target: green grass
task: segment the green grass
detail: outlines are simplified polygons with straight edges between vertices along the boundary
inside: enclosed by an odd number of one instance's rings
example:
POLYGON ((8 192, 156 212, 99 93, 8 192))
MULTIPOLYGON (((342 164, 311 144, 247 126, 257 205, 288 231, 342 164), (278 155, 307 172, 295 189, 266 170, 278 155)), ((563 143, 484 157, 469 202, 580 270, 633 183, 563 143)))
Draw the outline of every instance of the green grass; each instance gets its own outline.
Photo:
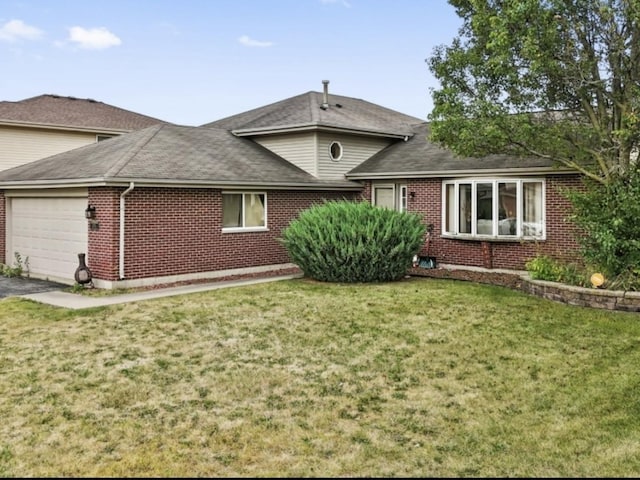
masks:
POLYGON ((243 477, 391 476, 470 477, 637 477, 640 473, 640 317, 636 314, 591 310, 554 303, 503 288, 448 280, 415 278, 393 283, 369 285, 335 285, 303 280, 283 281, 81 311, 49 307, 21 299, 0 300, 0 476, 243 477))

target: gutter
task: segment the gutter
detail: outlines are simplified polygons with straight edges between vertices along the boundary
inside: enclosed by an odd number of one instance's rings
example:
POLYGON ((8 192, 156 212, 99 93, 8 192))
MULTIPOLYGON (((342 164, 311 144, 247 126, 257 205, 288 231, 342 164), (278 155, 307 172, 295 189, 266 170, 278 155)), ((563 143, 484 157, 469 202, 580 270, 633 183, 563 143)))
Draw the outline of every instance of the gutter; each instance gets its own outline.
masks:
POLYGON ((11 127, 32 128, 51 130, 57 130, 72 131, 102 134, 113 134, 118 135, 128 133, 133 130, 128 129, 123 129, 108 127, 95 127, 89 126, 89 127, 69 125, 59 124, 53 124, 33 122, 0 119, 0 125, 11 127))
POLYGON ((273 182, 267 183, 259 181, 216 181, 182 180, 178 182, 171 180, 147 178, 103 178, 44 180, 0 181, 0 189, 9 190, 19 190, 39 188, 47 188, 54 189, 67 188, 111 186, 116 187, 129 187, 134 181, 137 187, 205 188, 209 189, 232 188, 245 188, 265 190, 343 190, 360 190, 362 186, 353 182, 338 179, 318 180, 314 182, 273 182))
POLYGON ((262 128, 236 129, 231 132, 238 137, 255 136, 277 134, 313 131, 340 133, 389 138, 404 139, 408 137, 412 137, 414 133, 409 131, 405 132, 388 132, 381 130, 351 128, 327 125, 323 124, 304 124, 300 125, 286 125, 274 127, 262 128))
POLYGON ((119 279, 122 280, 125 278, 125 262, 124 264, 125 256, 125 196, 131 192, 134 188, 134 182, 130 182, 129 186, 120 196, 120 213, 119 246, 119 279))
POLYGON ((431 178, 454 177, 461 177, 465 176, 474 177, 482 177, 512 175, 510 176, 525 175, 571 174, 578 174, 577 170, 563 169, 559 169, 551 167, 547 167, 537 168, 531 167, 529 168, 510 168, 488 169, 449 170, 435 171, 401 172, 361 173, 349 173, 345 174, 346 179, 354 181, 359 180, 392 179, 401 178, 431 178))

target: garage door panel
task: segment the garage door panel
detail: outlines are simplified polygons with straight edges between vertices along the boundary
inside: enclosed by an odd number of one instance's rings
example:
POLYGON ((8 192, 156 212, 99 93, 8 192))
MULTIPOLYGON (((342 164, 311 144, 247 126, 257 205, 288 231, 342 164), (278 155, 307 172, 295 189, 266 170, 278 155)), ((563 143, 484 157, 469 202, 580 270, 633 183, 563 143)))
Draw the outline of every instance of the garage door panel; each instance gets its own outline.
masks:
POLYGON ((87 225, 84 213, 87 203, 87 198, 75 197, 73 198, 12 198, 11 211, 10 253, 12 262, 17 251, 23 259, 28 257, 30 273, 39 276, 72 280, 78 264, 78 253, 86 253, 88 241, 87 225))

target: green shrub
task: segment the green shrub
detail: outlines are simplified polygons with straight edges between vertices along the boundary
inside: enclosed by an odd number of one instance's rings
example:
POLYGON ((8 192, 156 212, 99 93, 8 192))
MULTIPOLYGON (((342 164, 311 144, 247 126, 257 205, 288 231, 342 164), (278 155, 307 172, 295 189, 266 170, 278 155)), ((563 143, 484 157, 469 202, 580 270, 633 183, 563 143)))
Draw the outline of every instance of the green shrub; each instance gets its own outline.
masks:
POLYGON ((583 192, 570 192, 568 196, 573 205, 572 220, 581 230, 581 234, 578 238, 585 261, 598 267, 609 278, 630 278, 637 277, 640 263, 640 171, 633 168, 624 175, 611 178, 607 185, 588 184, 583 192))
POLYGON ((299 266, 306 276, 323 281, 348 283, 390 281, 402 278, 411 264, 413 256, 418 252, 424 241, 425 227, 417 214, 399 212, 389 209, 373 206, 366 202, 332 201, 319 205, 313 206, 302 212, 283 232, 281 240, 293 261, 299 266))
POLYGON ((607 288, 613 290, 640 291, 640 268, 630 268, 622 273, 612 278, 606 282, 607 288))
POLYGON ((527 271, 532 279, 557 282, 569 285, 582 286, 590 286, 589 278, 589 274, 586 269, 575 264, 571 263, 563 263, 545 255, 539 255, 534 258, 526 262, 525 266, 527 271))
POLYGON ((13 267, 7 264, 0 264, 0 275, 7 277, 19 277, 24 273, 29 277, 29 257, 23 258, 19 252, 15 252, 14 255, 15 259, 13 267))
POLYGON ((547 256, 540 255, 526 262, 525 267, 531 278, 536 280, 553 281, 559 281, 560 275, 561 277, 560 268, 558 262, 547 256))

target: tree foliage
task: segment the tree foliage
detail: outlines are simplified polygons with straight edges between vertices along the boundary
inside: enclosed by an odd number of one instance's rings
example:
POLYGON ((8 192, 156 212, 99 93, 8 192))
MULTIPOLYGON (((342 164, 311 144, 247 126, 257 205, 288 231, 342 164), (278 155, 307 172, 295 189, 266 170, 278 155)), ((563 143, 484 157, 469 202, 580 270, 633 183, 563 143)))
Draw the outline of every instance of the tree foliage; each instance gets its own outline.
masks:
POLYGON ((448 0, 464 23, 450 46, 437 46, 427 62, 442 87, 433 91, 434 108, 430 116, 433 140, 464 156, 480 156, 495 153, 540 157, 581 172, 598 183, 607 183, 616 176, 626 176, 634 164, 640 133, 640 0, 448 0))
POLYGON ((311 207, 300 214, 283 232, 281 240, 293 261, 299 266, 306 276, 322 281, 351 283, 358 282, 373 282, 398 280, 404 276, 411 265, 413 256, 418 252, 424 241, 425 227, 419 215, 374 206, 366 202, 334 201, 311 207))
POLYGON ((609 277, 622 279, 629 284, 625 287, 636 289, 640 286, 640 223, 640 171, 634 170, 625 177, 617 176, 605 185, 587 181, 587 188, 583 191, 572 191, 568 193, 573 205, 572 219, 587 235, 579 237, 583 255, 587 262, 600 268, 609 277))

